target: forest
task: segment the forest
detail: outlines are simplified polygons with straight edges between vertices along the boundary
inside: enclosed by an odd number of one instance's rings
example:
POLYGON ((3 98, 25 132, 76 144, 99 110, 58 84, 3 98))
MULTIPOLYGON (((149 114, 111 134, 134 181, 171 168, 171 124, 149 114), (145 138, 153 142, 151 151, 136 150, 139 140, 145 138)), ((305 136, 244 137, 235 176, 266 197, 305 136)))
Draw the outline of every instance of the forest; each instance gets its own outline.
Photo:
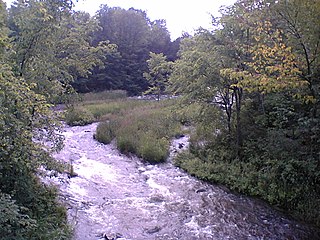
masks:
POLYGON ((119 149, 125 153, 132 152, 152 163, 165 162, 169 139, 180 133, 180 125, 190 128, 190 151, 177 156, 175 164, 198 178, 213 184, 222 184, 234 191, 257 197, 307 223, 320 227, 320 120, 319 114, 320 80, 320 2, 316 0, 239 0, 234 4, 220 9, 221 17, 212 16, 213 30, 199 29, 193 36, 187 33, 172 41, 164 19, 151 21, 143 10, 131 8, 127 10, 117 7, 101 6, 94 16, 72 10, 74 3, 70 0, 18 0, 9 8, 0 0, 0 215, 0 239, 70 239, 73 231, 67 222, 66 208, 59 202, 57 190, 42 183, 39 178, 39 169, 43 168, 64 171, 65 166, 52 158, 50 154, 63 148, 63 138, 57 133, 61 127, 61 117, 52 107, 57 104, 64 104, 69 107, 64 119, 71 125, 81 125, 100 120, 96 135, 98 140, 107 143, 116 138, 119 149), (141 107, 140 116, 129 116, 138 123, 129 124, 119 112, 119 108, 126 109, 137 107, 128 102, 112 103, 118 115, 98 112, 97 107, 74 104, 76 100, 88 94, 115 90, 126 96, 152 95, 156 101, 151 102, 149 110, 141 107), (162 96, 173 96, 174 100, 161 102, 162 96), (156 141, 151 147, 150 140, 156 141))

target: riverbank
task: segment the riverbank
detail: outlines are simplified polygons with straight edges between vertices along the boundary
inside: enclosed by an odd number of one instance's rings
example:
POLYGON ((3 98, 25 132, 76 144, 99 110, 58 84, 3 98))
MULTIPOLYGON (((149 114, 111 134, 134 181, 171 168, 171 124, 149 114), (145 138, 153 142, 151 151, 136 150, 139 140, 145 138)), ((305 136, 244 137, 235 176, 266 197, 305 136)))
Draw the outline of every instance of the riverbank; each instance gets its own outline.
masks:
MULTIPOLYGON (((129 157, 120 153, 113 144, 103 145, 93 139, 97 123, 81 127, 65 127, 62 132, 65 137, 65 148, 59 153, 55 157, 68 163, 72 162, 74 169, 78 176, 68 179, 66 176, 58 180, 62 196, 68 204, 69 221, 73 224, 75 231, 74 240, 96 240, 108 235, 122 239, 167 239, 244 239, 315 239, 307 227, 289 219, 259 201, 239 195, 234 195, 216 186, 208 184, 190 176, 183 171, 169 163, 157 165, 150 165, 133 156, 129 157)), ((51 180, 57 182, 57 178, 51 180)))

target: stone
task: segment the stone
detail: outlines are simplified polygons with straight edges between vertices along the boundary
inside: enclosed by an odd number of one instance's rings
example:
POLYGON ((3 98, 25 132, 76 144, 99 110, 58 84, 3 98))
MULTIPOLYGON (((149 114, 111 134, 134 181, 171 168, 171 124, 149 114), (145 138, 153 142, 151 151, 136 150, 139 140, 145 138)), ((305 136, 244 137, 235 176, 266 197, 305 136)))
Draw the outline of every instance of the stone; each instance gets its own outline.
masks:
POLYGON ((145 232, 149 234, 153 234, 158 232, 162 229, 158 226, 156 226, 151 228, 145 229, 145 232))

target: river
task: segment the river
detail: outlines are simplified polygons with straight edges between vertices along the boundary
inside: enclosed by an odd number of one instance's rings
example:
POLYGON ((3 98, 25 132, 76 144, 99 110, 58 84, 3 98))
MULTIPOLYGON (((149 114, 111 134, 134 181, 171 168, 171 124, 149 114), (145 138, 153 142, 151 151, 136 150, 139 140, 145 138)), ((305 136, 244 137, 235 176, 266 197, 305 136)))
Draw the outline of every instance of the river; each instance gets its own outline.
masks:
MULTIPOLYGON (((78 176, 69 179, 66 174, 46 179, 59 186, 63 200, 67 205, 69 221, 74 227, 74 240, 118 239, 123 240, 162 240, 227 239, 314 239, 318 237, 310 235, 310 229, 304 225, 290 219, 261 201, 236 194, 218 186, 208 184, 188 175, 170 162, 158 165, 151 165, 134 156, 127 156, 120 153, 113 144, 105 145, 98 143, 93 137, 97 123, 81 127, 73 127, 65 126, 62 133, 65 137, 65 148, 60 152, 55 154, 55 158, 68 162, 72 162, 74 169, 78 176)), ((173 142, 173 148, 178 148, 178 144, 187 139, 180 139, 173 142)))

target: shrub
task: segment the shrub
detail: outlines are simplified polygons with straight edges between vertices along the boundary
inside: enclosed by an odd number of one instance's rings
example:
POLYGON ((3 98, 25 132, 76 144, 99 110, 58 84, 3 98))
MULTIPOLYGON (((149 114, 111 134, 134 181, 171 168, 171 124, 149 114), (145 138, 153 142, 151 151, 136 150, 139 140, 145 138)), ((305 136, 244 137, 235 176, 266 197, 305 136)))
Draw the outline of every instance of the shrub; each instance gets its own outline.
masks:
POLYGON ((73 126, 81 126, 92 123, 94 121, 94 117, 92 113, 86 109, 81 107, 76 107, 68 110, 65 116, 65 120, 68 125, 73 126))
POLYGON ((137 143, 138 139, 133 135, 125 134, 127 135, 121 135, 117 137, 117 146, 121 153, 126 153, 124 154, 131 153, 137 153, 137 143))
POLYGON ((5 194, 0 191, 0 210, 1 208, 0 215, 0 239, 23 239, 27 234, 36 229, 36 220, 32 219, 27 215, 22 213, 24 209, 17 205, 15 200, 12 200, 11 195, 5 194))
POLYGON ((116 131, 118 127, 118 123, 115 121, 108 121, 106 122, 101 122, 97 127, 95 136, 98 141, 105 144, 109 144, 115 137, 116 135, 116 131))
POLYGON ((246 161, 232 160, 224 155, 230 151, 226 148, 224 152, 221 145, 216 144, 205 149, 196 149, 191 153, 183 153, 178 155, 175 160, 175 164, 200 179, 213 183, 217 183, 225 185, 231 189, 240 192, 253 196, 257 196, 267 201, 273 205, 280 207, 285 210, 297 218, 312 222, 319 226, 320 224, 320 214, 317 207, 320 201, 319 180, 320 180, 317 162, 311 159, 307 161, 304 159, 293 159, 295 151, 287 152, 282 152, 282 158, 278 153, 275 147, 268 149, 271 141, 264 143, 260 142, 260 148, 256 148, 254 153, 254 151, 245 150, 246 161))
POLYGON ((151 163, 157 163, 164 162, 167 158, 168 156, 169 142, 167 139, 163 138, 158 139, 153 136, 152 135, 147 133, 141 137, 138 148, 138 155, 147 161, 151 163))

